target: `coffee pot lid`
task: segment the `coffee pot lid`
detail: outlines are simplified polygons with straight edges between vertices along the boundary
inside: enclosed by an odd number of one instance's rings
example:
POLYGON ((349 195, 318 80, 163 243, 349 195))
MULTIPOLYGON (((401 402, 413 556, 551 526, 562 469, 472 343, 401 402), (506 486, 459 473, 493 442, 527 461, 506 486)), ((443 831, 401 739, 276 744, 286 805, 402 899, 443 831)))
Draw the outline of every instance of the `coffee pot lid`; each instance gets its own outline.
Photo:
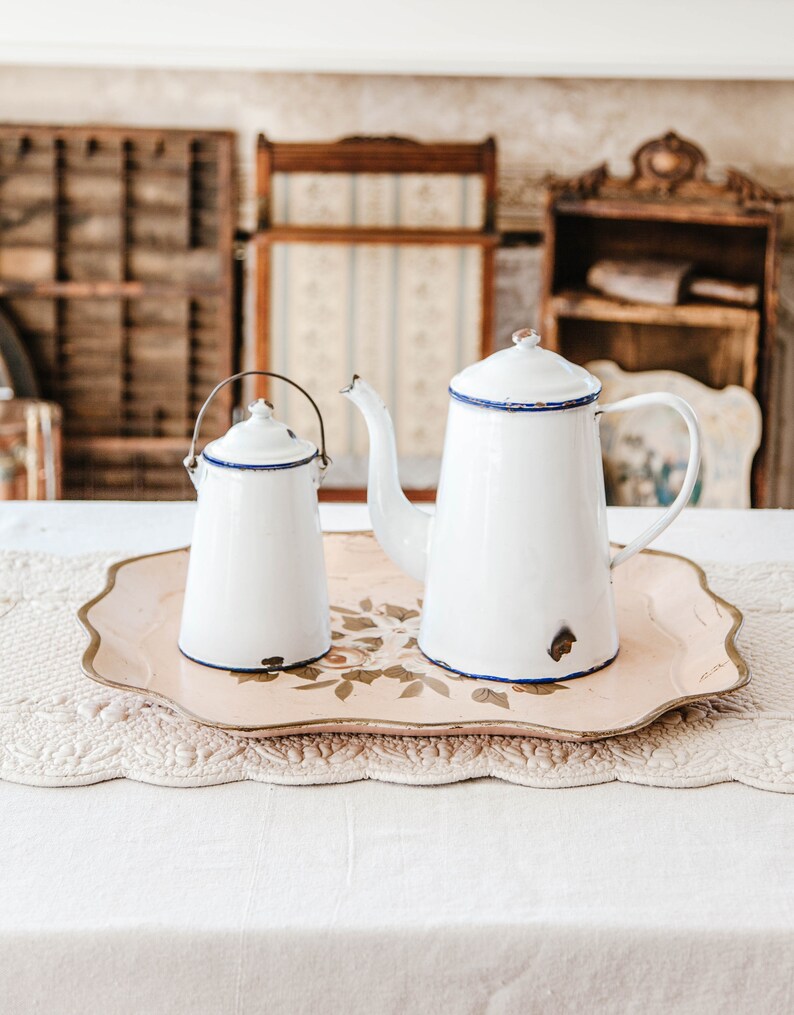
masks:
POLYGON ((513 346, 499 351, 461 371, 451 381, 449 390, 452 397, 462 402, 486 408, 508 411, 550 411, 577 407, 595 401, 601 390, 601 382, 584 368, 570 362, 555 352, 541 347, 539 334, 531 329, 522 329, 513 334, 513 346))
POLYGON ((273 417, 273 405, 262 397, 247 406, 251 417, 232 426, 226 434, 207 445, 201 455, 212 464, 243 468, 274 468, 299 464, 312 459, 317 455, 317 447, 312 443, 297 437, 289 427, 273 417))

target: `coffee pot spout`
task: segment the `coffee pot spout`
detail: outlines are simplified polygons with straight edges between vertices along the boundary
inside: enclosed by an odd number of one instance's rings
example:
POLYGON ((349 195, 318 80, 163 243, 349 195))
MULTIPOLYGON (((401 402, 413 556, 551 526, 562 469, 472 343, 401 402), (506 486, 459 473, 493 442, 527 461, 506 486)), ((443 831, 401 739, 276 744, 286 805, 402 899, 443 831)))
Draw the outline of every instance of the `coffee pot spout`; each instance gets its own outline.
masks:
POLYGON ((368 507, 375 535, 386 553, 405 573, 418 580, 424 580, 430 539, 431 517, 409 502, 400 486, 398 473, 396 445, 393 424, 387 408, 374 389, 362 378, 354 376, 350 385, 341 391, 363 414, 369 433, 368 507))

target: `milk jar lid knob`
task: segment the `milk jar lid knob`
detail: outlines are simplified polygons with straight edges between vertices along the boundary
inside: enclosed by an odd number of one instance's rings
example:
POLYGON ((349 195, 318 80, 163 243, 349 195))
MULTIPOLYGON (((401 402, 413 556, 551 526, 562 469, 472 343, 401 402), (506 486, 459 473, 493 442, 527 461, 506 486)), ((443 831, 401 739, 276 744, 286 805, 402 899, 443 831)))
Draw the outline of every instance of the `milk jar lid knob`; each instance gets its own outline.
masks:
POLYGON ((249 404, 247 408, 253 418, 258 419, 270 419, 273 415, 274 407, 272 403, 262 397, 249 404))
POLYGON ((498 351, 485 359, 466 368, 452 379, 449 390, 454 399, 477 407, 514 412, 550 411, 573 408, 596 401, 601 389, 601 383, 583 367, 573 364, 557 353, 542 347, 540 334, 532 328, 522 328, 512 334, 512 346, 498 351))

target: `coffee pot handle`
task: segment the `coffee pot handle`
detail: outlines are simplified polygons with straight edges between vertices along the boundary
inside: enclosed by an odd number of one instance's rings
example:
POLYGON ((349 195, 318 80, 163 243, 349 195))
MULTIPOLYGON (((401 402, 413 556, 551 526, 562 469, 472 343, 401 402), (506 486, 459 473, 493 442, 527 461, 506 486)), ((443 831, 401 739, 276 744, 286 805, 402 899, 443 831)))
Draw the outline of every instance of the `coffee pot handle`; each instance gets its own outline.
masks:
POLYGON ((682 417, 687 427, 690 444, 689 459, 681 490, 675 499, 658 519, 642 533, 622 549, 612 558, 611 569, 615 568, 644 548, 674 521, 689 501, 697 479, 701 458, 701 432, 697 417, 692 407, 683 398, 662 391, 635 395, 614 403, 604 405, 597 408, 597 413, 623 412, 650 405, 666 405, 676 410, 682 417))
POLYGON ((269 371, 257 370, 247 370, 235 374, 227 378, 216 385, 207 398, 197 416, 194 428, 188 457, 185 464, 189 469, 195 466, 196 462, 195 450, 203 417, 215 395, 225 386, 244 377, 253 375, 270 377, 281 380, 295 388, 305 396, 312 406, 318 418, 320 431, 320 441, 321 445, 319 455, 322 469, 326 469, 330 462, 326 449, 324 422, 319 408, 314 400, 307 391, 294 381, 283 375, 269 371))

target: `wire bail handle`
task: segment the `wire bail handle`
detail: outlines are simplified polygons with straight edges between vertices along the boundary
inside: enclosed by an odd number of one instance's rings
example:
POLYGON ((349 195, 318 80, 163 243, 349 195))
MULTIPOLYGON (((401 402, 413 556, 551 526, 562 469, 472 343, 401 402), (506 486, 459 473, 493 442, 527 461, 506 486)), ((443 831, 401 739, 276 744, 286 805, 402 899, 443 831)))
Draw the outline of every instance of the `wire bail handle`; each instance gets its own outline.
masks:
POLYGON ((266 376, 284 381, 302 393, 311 404, 318 418, 320 430, 320 446, 319 456, 322 469, 326 469, 331 461, 326 451, 324 422, 319 408, 314 400, 307 391, 294 381, 283 375, 274 372, 259 370, 247 370, 234 374, 217 384, 205 401, 197 416, 193 432, 189 454, 186 462, 187 468, 196 468, 196 446, 202 421, 206 411, 216 394, 225 386, 244 377, 253 375, 266 376))

